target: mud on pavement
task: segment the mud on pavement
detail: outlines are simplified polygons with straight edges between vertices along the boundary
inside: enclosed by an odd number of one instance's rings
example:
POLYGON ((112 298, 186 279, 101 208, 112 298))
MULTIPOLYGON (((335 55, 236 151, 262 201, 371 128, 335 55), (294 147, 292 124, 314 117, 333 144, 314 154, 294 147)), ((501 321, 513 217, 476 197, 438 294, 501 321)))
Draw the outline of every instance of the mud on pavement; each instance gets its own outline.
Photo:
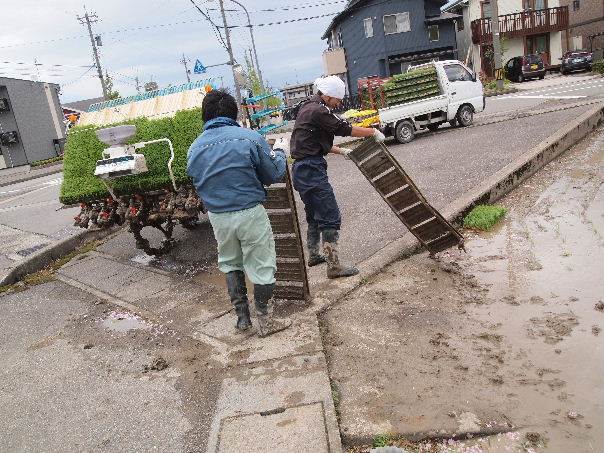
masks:
POLYGON ((604 450, 603 406, 604 392, 601 327, 604 323, 604 315, 600 309, 604 292, 604 185, 604 130, 600 130, 549 165, 500 202, 509 210, 506 219, 490 233, 465 232, 468 254, 455 251, 440 254, 436 260, 422 254, 397 262, 323 315, 322 324, 331 380, 338 396, 341 430, 345 445, 368 444, 378 434, 401 435, 414 439, 474 435, 508 432, 506 448, 492 437, 482 451, 507 451, 594 452, 604 450))

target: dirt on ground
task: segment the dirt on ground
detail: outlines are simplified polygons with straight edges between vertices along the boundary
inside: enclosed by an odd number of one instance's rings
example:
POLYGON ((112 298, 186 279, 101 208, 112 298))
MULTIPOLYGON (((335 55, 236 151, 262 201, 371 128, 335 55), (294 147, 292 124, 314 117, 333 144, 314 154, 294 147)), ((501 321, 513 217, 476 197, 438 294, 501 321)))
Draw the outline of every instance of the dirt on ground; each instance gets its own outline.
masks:
MULTIPOLYGON (((598 336, 604 319, 601 308, 604 291, 604 131, 600 131, 545 168, 500 202, 509 210, 505 220, 489 233, 465 231, 467 253, 452 251, 442 253, 434 260, 423 254, 395 263, 324 315, 322 321, 332 383, 337 398, 343 438, 347 445, 370 444, 376 435, 403 436, 410 440, 493 435, 471 444, 450 444, 444 451, 497 451, 604 452, 604 408, 604 365, 602 361, 602 336, 598 336)), ((430 451, 441 443, 433 442, 421 451, 430 451)))

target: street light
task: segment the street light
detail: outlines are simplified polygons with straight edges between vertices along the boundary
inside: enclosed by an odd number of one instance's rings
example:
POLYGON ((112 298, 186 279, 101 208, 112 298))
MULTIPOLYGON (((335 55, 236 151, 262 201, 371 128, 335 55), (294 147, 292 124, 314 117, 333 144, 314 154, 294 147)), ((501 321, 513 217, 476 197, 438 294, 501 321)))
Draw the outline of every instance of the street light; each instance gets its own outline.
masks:
MULTIPOLYGON (((249 28, 251 40, 254 56, 256 67, 261 87, 264 89, 263 77, 260 69, 255 42, 253 31, 253 26, 251 23, 250 16, 248 11, 243 4, 236 0, 229 0, 238 5, 243 9, 246 14, 248 23, 247 27, 249 28)), ((253 65, 253 60, 252 63, 253 65)))

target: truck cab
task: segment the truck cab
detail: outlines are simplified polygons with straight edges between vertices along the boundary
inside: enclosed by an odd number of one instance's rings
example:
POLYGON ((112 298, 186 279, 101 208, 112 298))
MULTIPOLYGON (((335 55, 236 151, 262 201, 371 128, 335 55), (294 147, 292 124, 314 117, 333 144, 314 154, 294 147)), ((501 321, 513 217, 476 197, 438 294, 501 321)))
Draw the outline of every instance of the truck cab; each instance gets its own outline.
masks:
POLYGON ((466 127, 472 124, 474 114, 483 111, 485 107, 485 101, 482 83, 477 79, 476 74, 459 61, 455 60, 447 60, 410 67, 408 72, 431 65, 435 67, 440 89, 440 94, 427 98, 379 109, 380 125, 387 135, 392 135, 401 143, 406 143, 412 140, 418 130, 427 129, 432 131, 437 129, 440 125, 447 122, 452 126, 462 126, 466 127))

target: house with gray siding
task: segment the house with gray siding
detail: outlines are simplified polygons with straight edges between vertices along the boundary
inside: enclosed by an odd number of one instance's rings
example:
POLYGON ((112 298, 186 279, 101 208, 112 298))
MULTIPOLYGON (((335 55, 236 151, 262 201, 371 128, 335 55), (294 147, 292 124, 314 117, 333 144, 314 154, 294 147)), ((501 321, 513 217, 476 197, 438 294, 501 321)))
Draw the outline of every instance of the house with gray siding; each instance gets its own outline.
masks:
POLYGON ((8 167, 15 167, 58 156, 62 153, 65 136, 65 127, 63 123, 63 114, 59 99, 59 85, 34 81, 0 77, 0 169, 8 167))
POLYGON ((374 76, 387 77, 406 71, 409 66, 434 60, 457 59, 456 30, 455 21, 462 17, 449 13, 441 13, 440 8, 445 2, 440 0, 350 0, 343 11, 335 16, 321 39, 327 39, 328 47, 323 56, 326 75, 339 75, 347 82, 350 93, 357 93, 357 79, 374 76))

